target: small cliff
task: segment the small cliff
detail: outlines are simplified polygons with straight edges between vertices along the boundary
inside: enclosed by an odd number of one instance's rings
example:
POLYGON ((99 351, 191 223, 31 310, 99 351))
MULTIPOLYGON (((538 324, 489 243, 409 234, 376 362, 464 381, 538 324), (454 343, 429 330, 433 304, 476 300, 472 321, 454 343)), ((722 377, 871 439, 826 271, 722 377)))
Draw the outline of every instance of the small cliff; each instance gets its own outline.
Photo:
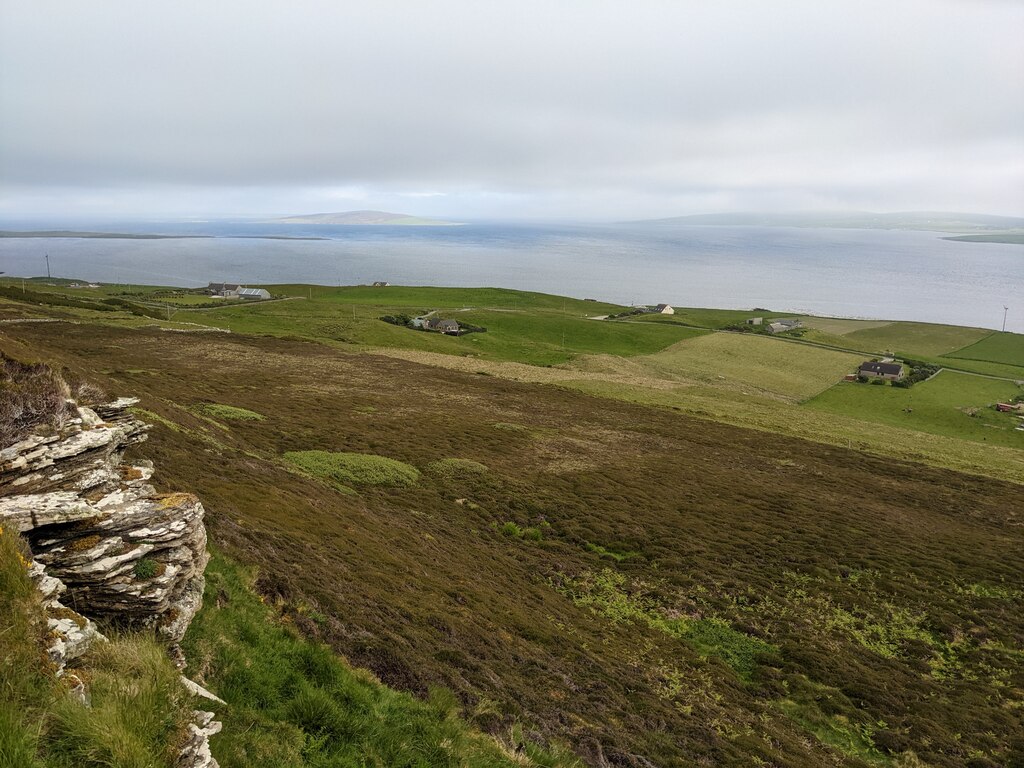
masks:
MULTIPOLYGON (((41 594, 49 631, 47 652, 57 675, 66 677, 73 695, 88 706, 88 691, 73 664, 93 643, 104 641, 103 628, 151 630, 164 640, 172 659, 180 669, 186 665, 179 644, 202 601, 205 566, 208 560, 202 503, 189 493, 158 494, 149 481, 154 471, 151 462, 128 465, 123 460, 126 449, 146 439, 148 426, 129 413, 135 399, 124 399, 90 408, 68 402, 60 422, 37 431, 0 450, 0 528, 18 531, 27 541, 33 557, 28 568, 41 594)), ((184 768, 216 767, 207 739, 220 728, 210 712, 197 712, 178 764, 184 768)), ((187 680, 182 681, 194 694, 211 698, 210 694, 187 680)))

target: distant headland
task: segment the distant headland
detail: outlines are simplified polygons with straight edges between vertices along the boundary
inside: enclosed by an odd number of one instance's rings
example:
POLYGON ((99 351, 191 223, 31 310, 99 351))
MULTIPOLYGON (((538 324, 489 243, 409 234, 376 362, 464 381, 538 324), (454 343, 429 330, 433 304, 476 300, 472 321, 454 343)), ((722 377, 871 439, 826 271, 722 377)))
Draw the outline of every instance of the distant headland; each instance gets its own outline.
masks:
POLYGON ((400 226, 459 226, 460 223, 415 216, 407 214, 368 210, 312 214, 290 216, 273 219, 275 223, 314 224, 331 225, 371 225, 400 226))

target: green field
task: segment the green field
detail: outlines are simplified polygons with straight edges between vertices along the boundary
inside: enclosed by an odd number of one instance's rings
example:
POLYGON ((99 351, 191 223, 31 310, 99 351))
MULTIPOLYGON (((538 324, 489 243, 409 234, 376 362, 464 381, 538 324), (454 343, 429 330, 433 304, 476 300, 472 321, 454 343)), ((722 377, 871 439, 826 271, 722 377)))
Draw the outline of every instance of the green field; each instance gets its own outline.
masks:
POLYGON ((981 340, 993 332, 985 329, 912 322, 894 322, 887 325, 859 330, 845 334, 845 338, 856 347, 877 352, 890 352, 903 356, 938 356, 957 350, 981 340))
POLYGON ((1024 335, 1009 333, 993 333, 978 342, 944 355, 944 357, 967 360, 986 361, 1024 367, 1024 335))
POLYGON ((1011 414, 998 413, 991 407, 994 403, 1007 400, 1024 391, 1013 383, 945 370, 932 379, 907 389, 858 383, 839 383, 806 403, 808 407, 890 425, 997 445, 1024 449, 1024 432, 1014 431, 1020 420, 1011 414))
POLYGON ((717 329, 744 322, 751 317, 762 316, 766 318, 785 317, 793 317, 797 315, 776 313, 765 311, 717 309, 711 308, 684 308, 676 307, 673 315, 647 314, 622 319, 629 322, 659 323, 670 324, 682 324, 705 328, 717 329))
POLYGON ((356 286, 329 287, 300 284, 261 285, 275 295, 297 296, 344 305, 349 304, 415 309, 455 309, 480 308, 514 310, 558 310, 580 315, 604 314, 624 310, 621 306, 542 293, 498 288, 462 288, 419 286, 390 286, 386 287, 356 286))
POLYGON ((655 354, 626 360, 581 358, 573 363, 572 368, 584 371, 605 371, 634 376, 640 385, 653 379, 671 382, 693 382, 727 390, 787 399, 793 401, 813 396, 855 369, 863 357, 804 344, 790 343, 759 335, 732 333, 712 333, 683 341, 655 354))
MULTIPOLYGON (((314 288, 306 291, 306 298, 205 311, 198 319, 205 324, 228 328, 237 332, 301 337, 343 344, 408 349, 494 360, 516 361, 536 365, 555 365, 581 354, 608 354, 622 356, 649 354, 702 332, 685 326, 625 324, 588 320, 587 314, 611 312, 619 307, 535 293, 497 289, 395 288, 314 288), (452 337, 384 323, 379 318, 386 315, 423 313, 435 309, 443 317, 486 328, 488 332, 452 337)), ((269 286, 274 293, 302 294, 299 286, 269 286)))

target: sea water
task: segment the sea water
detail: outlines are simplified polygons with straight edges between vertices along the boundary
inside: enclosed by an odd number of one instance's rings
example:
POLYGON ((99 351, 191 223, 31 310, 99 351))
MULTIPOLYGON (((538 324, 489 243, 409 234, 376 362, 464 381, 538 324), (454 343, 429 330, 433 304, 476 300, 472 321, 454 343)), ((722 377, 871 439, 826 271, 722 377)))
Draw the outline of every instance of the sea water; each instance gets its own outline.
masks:
MULTIPOLYGON (((1006 329, 1024 333, 1024 246, 943 240, 940 233, 915 231, 676 225, 542 225, 479 223, 445 227, 303 225, 236 221, 107 223, 75 227, 91 231, 214 235, 203 239, 128 240, 124 239, 0 238, 0 271, 17 276, 45 275, 47 253, 52 275, 102 282, 199 286, 211 281, 248 284, 295 283, 350 285, 383 280, 403 285, 498 286, 630 304, 667 303, 677 305, 798 312, 876 319, 914 320, 1000 329, 1008 305, 1006 329), (306 237, 323 239, 267 239, 263 237, 306 237)), ((63 226, 25 226, 4 222, 3 229, 67 228, 63 226)))

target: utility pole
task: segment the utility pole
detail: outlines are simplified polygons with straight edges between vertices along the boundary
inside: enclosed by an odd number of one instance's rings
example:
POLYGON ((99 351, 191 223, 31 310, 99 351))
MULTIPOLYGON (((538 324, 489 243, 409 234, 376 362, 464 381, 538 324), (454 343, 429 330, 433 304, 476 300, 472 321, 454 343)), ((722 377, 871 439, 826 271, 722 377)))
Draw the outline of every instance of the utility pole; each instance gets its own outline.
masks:
POLYGON ((1008 306, 1004 305, 1004 316, 1002 328, 1002 331, 1005 332, 1006 328, 1006 323, 1008 308, 1008 306))
POLYGON ((47 275, 48 279, 51 279, 51 276, 49 259, 48 252, 45 256, 46 263, 47 267, 47 275))

